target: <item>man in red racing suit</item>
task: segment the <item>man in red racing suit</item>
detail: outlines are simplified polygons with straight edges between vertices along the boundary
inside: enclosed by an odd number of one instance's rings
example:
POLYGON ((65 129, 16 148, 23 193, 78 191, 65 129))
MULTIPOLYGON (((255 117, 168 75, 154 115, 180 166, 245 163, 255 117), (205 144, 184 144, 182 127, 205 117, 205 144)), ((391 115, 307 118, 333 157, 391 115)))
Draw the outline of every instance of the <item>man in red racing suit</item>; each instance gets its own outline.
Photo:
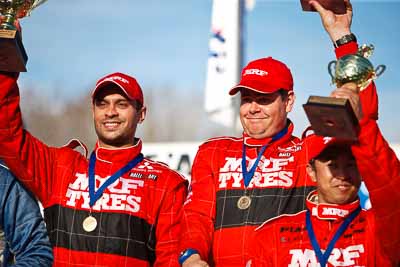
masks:
MULTIPOLYGON (((376 94, 373 102, 362 101, 364 90, 358 96, 355 83, 349 83, 333 91, 331 96, 349 99, 359 121, 360 128, 357 143, 348 144, 330 138, 313 135, 303 138, 303 145, 308 151, 311 160, 307 166, 307 172, 312 179, 317 182, 317 190, 310 193, 307 199, 307 210, 291 215, 284 215, 268 222, 257 228, 249 250, 251 255, 246 267, 274 266, 398 266, 400 259, 400 209, 397 204, 400 199, 400 163, 382 136, 376 122, 378 105, 376 94), (367 211, 361 209, 357 194, 362 176, 370 194, 372 209, 367 211)), ((315 1, 310 2, 320 14, 322 19, 333 16, 332 12, 326 10, 315 1)), ((351 5, 347 5, 347 12, 351 11, 351 5)), ((374 82, 367 89, 375 88, 374 82)))
POLYGON ((315 177, 318 183, 317 190, 311 193, 307 198, 307 210, 294 215, 286 215, 266 223, 257 229, 250 249, 251 259, 246 266, 250 267, 273 266, 371 266, 397 266, 400 262, 400 209, 398 204, 400 200, 400 163, 396 156, 382 136, 375 120, 368 118, 360 120, 360 130, 358 143, 351 145, 343 145, 333 139, 320 137, 315 135, 307 137, 304 141, 310 152, 310 157, 315 158, 315 162, 310 164, 308 168, 310 175, 315 177), (360 210, 360 204, 356 194, 360 184, 360 174, 369 190, 372 206, 370 210, 360 210), (332 177, 326 176, 323 169, 315 167, 322 162, 329 167, 332 177), (319 249, 326 253, 324 259, 317 254, 319 249), (344 232, 338 234, 340 227, 344 227, 344 232), (343 226, 347 220, 349 224, 347 228, 343 226), (312 244, 315 240, 319 248, 312 244), (310 224, 314 232, 310 232, 310 224), (327 265, 320 263, 325 260, 327 265), (349 198, 340 198, 344 195, 349 198), (328 250, 331 245, 333 250, 328 250), (336 236, 337 242, 333 241, 336 236))
POLYGON ((177 259, 177 249, 181 211, 186 194, 186 182, 181 176, 164 165, 144 158, 141 153, 142 141, 134 136, 137 124, 143 121, 145 113, 141 88, 134 78, 121 73, 114 73, 99 80, 93 93, 93 110, 96 130, 99 139, 89 161, 85 155, 73 150, 80 143, 75 140, 60 148, 47 146, 24 129, 19 104, 19 90, 16 82, 18 74, 12 73, 0 73, 0 156, 20 180, 36 195, 43 205, 46 224, 54 252, 54 266, 143 266, 174 267, 179 266, 177 259))

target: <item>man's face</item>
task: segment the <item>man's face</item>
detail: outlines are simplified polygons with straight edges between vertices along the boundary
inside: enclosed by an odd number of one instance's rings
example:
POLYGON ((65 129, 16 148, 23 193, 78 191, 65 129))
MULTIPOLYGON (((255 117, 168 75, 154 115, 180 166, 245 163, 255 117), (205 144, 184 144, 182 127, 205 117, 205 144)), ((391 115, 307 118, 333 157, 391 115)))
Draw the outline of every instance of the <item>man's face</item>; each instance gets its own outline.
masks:
POLYGON ((270 94, 264 94, 256 92, 252 90, 242 89, 241 92, 240 119, 245 133, 251 137, 258 139, 261 139, 273 136, 286 126, 287 113, 291 111, 294 101, 294 95, 293 91, 288 92, 288 97, 283 98, 279 92, 275 92, 270 94))
POLYGON ((101 146, 111 148, 132 146, 134 143, 134 138, 137 126, 137 124, 142 122, 144 120, 146 112, 146 108, 144 107, 137 109, 134 101, 129 100, 123 92, 119 89, 114 87, 104 88, 96 95, 93 105, 93 113, 95 129, 101 146))
POLYGON ((319 203, 340 204, 345 204, 353 202, 357 199, 357 195, 361 182, 361 178, 354 157, 351 152, 350 147, 339 146, 326 149, 323 153, 323 157, 318 157, 314 162, 314 166, 309 164, 307 167, 307 172, 313 180, 317 182, 318 199, 319 203))

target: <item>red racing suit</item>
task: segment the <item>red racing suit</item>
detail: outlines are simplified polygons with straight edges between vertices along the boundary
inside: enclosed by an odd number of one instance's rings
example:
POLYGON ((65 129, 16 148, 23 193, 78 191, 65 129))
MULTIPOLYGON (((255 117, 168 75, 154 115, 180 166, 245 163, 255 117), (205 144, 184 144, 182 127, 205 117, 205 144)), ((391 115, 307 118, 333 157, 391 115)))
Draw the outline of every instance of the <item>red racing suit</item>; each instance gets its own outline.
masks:
MULTIPOLYGON (((306 173, 306 165, 308 161, 307 149, 303 147, 302 141, 292 135, 293 124, 288 120, 288 132, 281 138, 273 142, 269 139, 257 140, 244 135, 240 138, 224 137, 211 139, 200 146, 192 167, 192 179, 188 197, 184 206, 184 213, 182 221, 182 232, 179 246, 181 251, 190 248, 198 251, 202 259, 207 261, 213 266, 244 266, 249 255, 250 240, 255 229, 264 222, 284 214, 293 214, 305 209, 305 200, 308 194, 315 188, 313 183, 306 173), (246 146, 246 165, 249 169, 255 161, 259 148, 265 144, 269 144, 258 165, 254 175, 248 187, 244 185, 241 166, 243 142, 246 146), (239 199, 245 195, 251 197, 251 205, 246 209, 239 209, 238 204, 239 199)), ((371 86, 362 92, 362 101, 376 104, 363 106, 363 112, 368 116, 377 117, 377 97, 375 88, 371 86)), ((335 49, 337 57, 357 51, 357 44, 353 42, 335 49)))
MULTIPOLYGON (((372 209, 366 211, 362 210, 337 241, 329 257, 327 266, 366 266, 370 267, 379 266, 398 266, 400 259, 400 209, 398 205, 400 198, 400 163, 380 133, 375 120, 370 119, 361 123, 361 134, 359 138, 359 144, 351 147, 356 160, 358 168, 369 191, 372 205, 372 209)), ((270 266, 313 267, 320 266, 306 229, 306 211, 290 216, 283 216, 267 223, 257 229, 251 248, 251 261, 245 266, 250 267, 270 266)), ((314 194, 310 194, 307 204, 316 238, 321 250, 325 250, 339 226, 350 213, 360 205, 358 200, 347 205, 317 204, 312 201, 314 194)))
MULTIPOLYGON (((178 236, 180 231, 179 224, 183 203, 186 197, 186 182, 180 175, 162 164, 145 159, 106 188, 100 199, 90 209, 88 187, 88 161, 86 157, 69 147, 56 148, 47 146, 23 129, 19 101, 19 92, 15 76, 0 73, 0 155, 12 171, 39 199, 44 207, 45 219, 54 253, 54 266, 156 266, 160 267, 171 266, 179 266, 177 259, 178 236), (97 219, 97 228, 92 232, 86 232, 81 224, 90 214, 97 219)), ((109 177, 124 166, 141 152, 142 143, 139 139, 135 146, 119 149, 107 149, 96 146, 94 151, 96 155, 95 175, 96 189, 109 177)))
POLYGON ((280 215, 295 213, 305 208, 304 204, 306 195, 314 188, 312 181, 307 177, 305 169, 306 159, 304 151, 298 138, 292 136, 293 125, 289 122, 287 134, 280 139, 270 144, 267 148, 248 187, 244 187, 241 164, 243 140, 247 146, 246 152, 247 166, 252 165, 257 156, 259 145, 265 144, 267 140, 257 140, 246 137, 212 139, 200 146, 193 165, 191 189, 184 207, 183 226, 185 230, 181 243, 182 248, 192 248, 199 251, 203 259, 207 259, 211 242, 213 250, 213 259, 216 266, 244 266, 247 255, 250 238, 256 227, 265 221, 280 215), (238 200, 244 195, 252 197, 250 207, 243 209, 238 208, 238 200))

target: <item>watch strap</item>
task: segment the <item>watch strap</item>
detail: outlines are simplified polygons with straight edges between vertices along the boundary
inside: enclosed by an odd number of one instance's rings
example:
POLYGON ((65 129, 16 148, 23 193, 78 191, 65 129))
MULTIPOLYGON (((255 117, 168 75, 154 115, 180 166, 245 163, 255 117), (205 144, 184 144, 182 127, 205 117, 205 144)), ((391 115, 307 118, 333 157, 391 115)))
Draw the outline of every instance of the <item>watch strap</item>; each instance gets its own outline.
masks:
POLYGON ((355 42, 357 42, 357 40, 356 36, 352 33, 348 34, 347 34, 343 36, 334 42, 334 46, 337 48, 338 47, 354 41, 355 42))

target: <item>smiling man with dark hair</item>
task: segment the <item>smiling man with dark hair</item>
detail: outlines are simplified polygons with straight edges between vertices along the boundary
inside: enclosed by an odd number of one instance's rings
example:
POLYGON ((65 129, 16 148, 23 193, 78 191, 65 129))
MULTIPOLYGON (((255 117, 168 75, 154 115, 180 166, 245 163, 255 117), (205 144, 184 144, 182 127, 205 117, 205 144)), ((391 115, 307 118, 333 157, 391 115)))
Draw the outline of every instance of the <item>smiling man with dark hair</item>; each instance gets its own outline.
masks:
POLYGON ((73 149, 82 144, 76 140, 63 147, 50 147, 33 136, 23 128, 21 112, 19 106, 18 73, 0 72, 0 155, 22 183, 37 196, 43 205, 45 218, 54 253, 54 266, 107 266, 174 267, 179 266, 177 259, 179 227, 182 206, 186 195, 186 180, 180 175, 163 164, 144 158, 141 152, 143 142, 135 136, 137 127, 145 120, 146 111, 142 89, 134 77, 121 73, 112 73, 100 79, 96 84, 92 93, 92 105, 94 125, 99 140, 89 158, 73 149))

